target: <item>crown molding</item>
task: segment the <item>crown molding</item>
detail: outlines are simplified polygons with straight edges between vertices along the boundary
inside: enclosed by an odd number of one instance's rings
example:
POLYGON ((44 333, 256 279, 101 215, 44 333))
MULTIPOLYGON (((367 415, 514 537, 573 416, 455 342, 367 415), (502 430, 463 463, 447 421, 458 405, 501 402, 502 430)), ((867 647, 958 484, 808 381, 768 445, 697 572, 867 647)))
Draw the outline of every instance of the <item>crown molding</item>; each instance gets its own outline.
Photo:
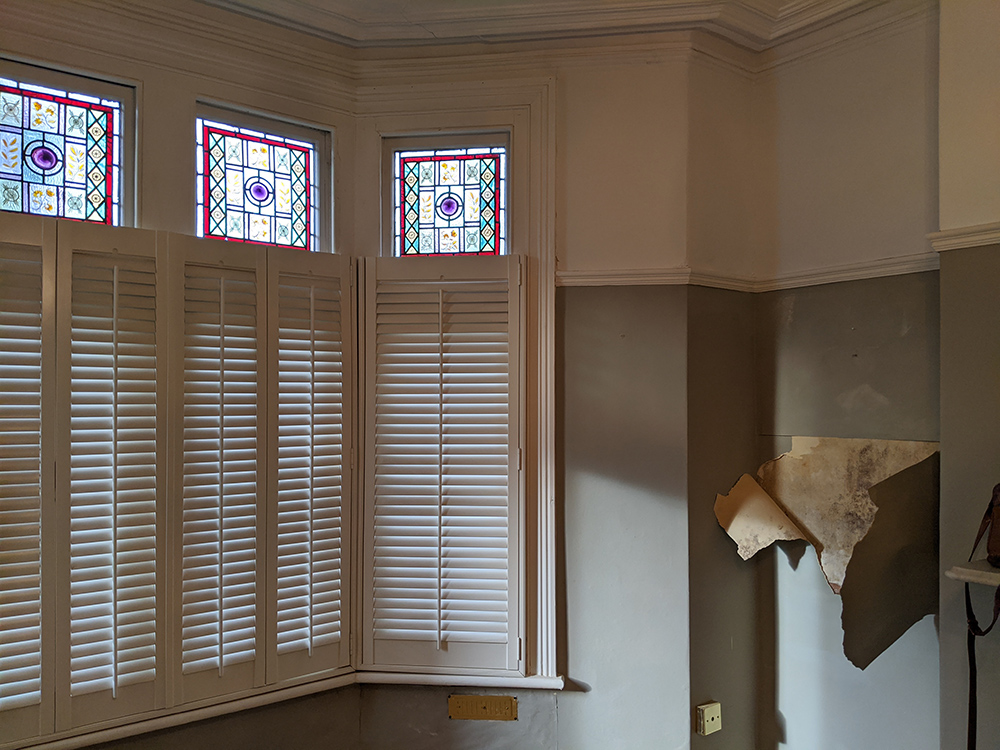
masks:
MULTIPOLYGON (((696 271, 686 266, 660 269, 594 270, 556 270, 556 286, 687 285, 694 285, 735 291, 756 293, 899 275, 937 270, 939 266, 937 253, 930 252, 820 268, 807 271, 781 274, 765 279, 696 271)), ((996 226, 1000 238, 1000 225, 996 226)))
POLYGON ((938 231, 928 235, 932 248, 939 253, 953 250, 988 246, 993 245, 1000 245, 1000 222, 989 223, 938 231))
POLYGON ((412 46, 391 49, 383 47, 359 51, 353 73, 361 85, 376 85, 417 78, 454 77, 457 71, 476 76, 489 76, 549 72, 566 67, 611 64, 652 64, 682 61, 720 68, 750 80, 757 80, 782 68, 836 52, 848 52, 862 45, 875 43, 925 23, 932 15, 933 4, 927 0, 893 0, 889 2, 851 2, 841 14, 824 22, 811 21, 806 34, 761 53, 728 37, 701 29, 635 33, 602 36, 589 39, 553 39, 544 45, 524 41, 495 44, 440 44, 434 47, 412 46))
POLYGON ((831 54, 848 54, 859 46, 873 44, 921 25, 932 19, 936 21, 936 4, 931 0, 889 0, 881 2, 866 2, 837 17, 832 17, 816 23, 803 32, 794 34, 759 55, 755 72, 759 74, 770 74, 780 69, 819 58, 831 54))
POLYGON ((436 48, 430 56, 427 48, 407 48, 401 56, 378 55, 386 51, 380 50, 371 57, 358 62, 357 73, 359 86, 408 85, 413 79, 451 81, 459 75, 490 79, 496 83, 506 77, 552 75, 558 69, 590 66, 631 64, 642 65, 686 61, 690 59, 693 41, 691 32, 672 32, 661 34, 603 38, 588 45, 580 45, 579 41, 557 43, 542 48, 520 45, 505 45, 500 49, 478 46, 474 49, 460 47, 436 48))
MULTIPOLYGON (((32 36, 39 40, 58 39, 65 46, 213 80, 248 80, 273 91, 286 91, 289 83, 315 88, 343 103, 326 107, 347 114, 359 99, 372 99, 363 87, 415 80, 453 79, 458 75, 500 77, 550 74, 563 67, 613 64, 651 64, 689 61, 723 68, 752 80, 779 67, 845 47, 848 42, 875 41, 925 20, 930 11, 929 1, 896 0, 871 4, 871 0, 842 0, 841 16, 824 22, 813 0, 792 4, 800 28, 809 28, 807 36, 758 53, 743 44, 704 30, 615 35, 607 33, 588 39, 554 39, 544 46, 519 41, 501 44, 449 44, 356 50, 310 37, 222 10, 230 0, 188 0, 163 4, 148 0, 77 0, 68 4, 85 12, 52 13, 51 8, 19 0, 4 0, 4 14, 11 34, 32 36), (106 20, 107 14, 124 20, 136 29, 132 36, 124 37, 106 20), (292 64, 295 70, 273 64, 275 60, 292 64), (265 35, 274 41, 265 44, 254 41, 265 35), (219 75, 204 74, 204 70, 219 70, 219 75)), ((767 0, 758 0, 754 15, 762 19, 777 10, 765 7, 767 0)))
POLYGON ((767 48, 783 37, 796 34, 826 20, 872 5, 875 0, 737 0, 623 0, 613 3, 590 0, 539 0, 517 3, 434 3, 385 5, 381 10, 365 2, 340 0, 334 9, 329 2, 297 0, 197 0, 202 3, 357 48, 429 44, 447 44, 474 41, 494 42, 574 37, 671 30, 704 29, 756 51, 767 48))

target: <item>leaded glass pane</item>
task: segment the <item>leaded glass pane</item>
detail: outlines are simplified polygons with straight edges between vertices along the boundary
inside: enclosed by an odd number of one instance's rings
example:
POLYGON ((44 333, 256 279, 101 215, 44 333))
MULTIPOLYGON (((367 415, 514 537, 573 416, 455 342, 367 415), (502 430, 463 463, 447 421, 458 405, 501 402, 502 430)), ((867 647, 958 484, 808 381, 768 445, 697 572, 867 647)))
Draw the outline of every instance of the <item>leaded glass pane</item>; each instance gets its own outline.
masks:
POLYGON ((431 151, 396 152, 394 168, 394 251, 395 256, 457 254, 476 255, 506 254, 506 153, 504 148, 471 148, 431 151))
POLYGON ((121 106, 119 102, 0 78, 0 210, 34 214, 120 225, 121 106))
POLYGON ((199 118, 197 122, 198 210, 198 236, 203 236, 313 250, 317 250, 318 212, 318 188, 315 178, 316 151, 312 144, 199 118))

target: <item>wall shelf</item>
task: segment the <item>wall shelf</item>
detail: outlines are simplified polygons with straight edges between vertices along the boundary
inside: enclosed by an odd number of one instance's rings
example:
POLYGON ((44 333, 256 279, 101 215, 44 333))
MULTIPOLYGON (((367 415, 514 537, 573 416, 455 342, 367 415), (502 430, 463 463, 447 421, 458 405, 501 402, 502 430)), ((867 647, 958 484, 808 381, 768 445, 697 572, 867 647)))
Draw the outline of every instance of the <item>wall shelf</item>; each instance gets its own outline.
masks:
POLYGON ((945 572, 946 576, 952 579, 972 583, 978 583, 993 586, 1000 586, 1000 568, 993 567, 987 560, 983 559, 954 566, 945 572))

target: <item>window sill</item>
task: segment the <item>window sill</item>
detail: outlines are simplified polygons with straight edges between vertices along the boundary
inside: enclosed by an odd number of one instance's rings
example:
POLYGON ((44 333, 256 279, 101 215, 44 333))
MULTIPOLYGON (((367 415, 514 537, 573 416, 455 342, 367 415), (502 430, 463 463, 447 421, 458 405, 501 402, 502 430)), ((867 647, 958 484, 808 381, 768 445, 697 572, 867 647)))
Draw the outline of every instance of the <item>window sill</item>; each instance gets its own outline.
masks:
POLYGON ((236 699, 189 709, 180 708, 168 709, 157 716, 99 729, 84 727, 34 740, 22 740, 0 746, 0 750, 19 748, 35 750, 71 750, 200 721, 355 684, 378 684, 428 686, 448 686, 521 689, 563 690, 564 678, 538 676, 524 677, 397 673, 391 672, 349 672, 336 676, 280 688, 261 688, 259 692, 236 699))
POLYGON ((560 690, 564 689, 564 679, 560 677, 549 677, 541 676, 519 677, 465 675, 400 673, 386 672, 358 672, 354 674, 356 683, 363 684, 423 685, 430 686, 463 686, 493 688, 560 690))

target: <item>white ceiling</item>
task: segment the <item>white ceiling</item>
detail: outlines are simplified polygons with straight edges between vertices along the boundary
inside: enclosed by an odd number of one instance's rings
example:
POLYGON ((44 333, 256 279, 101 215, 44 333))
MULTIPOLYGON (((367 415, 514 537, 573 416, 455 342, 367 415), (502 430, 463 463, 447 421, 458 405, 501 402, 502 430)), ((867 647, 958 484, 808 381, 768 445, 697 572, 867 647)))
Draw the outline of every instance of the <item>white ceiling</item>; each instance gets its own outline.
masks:
POLYGON ((205 3, 355 46, 381 46, 413 43, 510 40, 680 29, 703 28, 758 50, 812 26, 870 7, 879 0, 200 0, 205 3))

